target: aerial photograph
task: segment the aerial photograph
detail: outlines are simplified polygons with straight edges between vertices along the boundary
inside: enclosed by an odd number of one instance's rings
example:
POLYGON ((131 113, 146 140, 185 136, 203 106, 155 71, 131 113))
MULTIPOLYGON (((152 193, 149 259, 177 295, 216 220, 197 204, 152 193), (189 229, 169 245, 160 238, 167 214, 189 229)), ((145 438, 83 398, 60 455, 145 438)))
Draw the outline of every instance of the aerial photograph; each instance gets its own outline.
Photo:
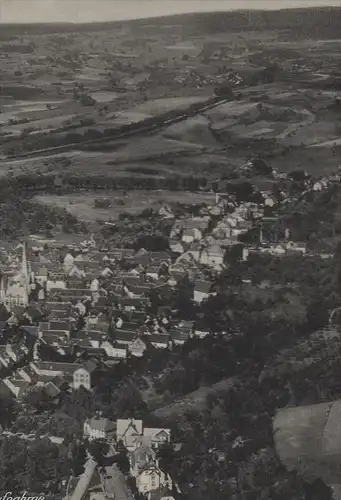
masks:
POLYGON ((341 2, 329 0, 0 0, 0 500, 341 500, 341 2))

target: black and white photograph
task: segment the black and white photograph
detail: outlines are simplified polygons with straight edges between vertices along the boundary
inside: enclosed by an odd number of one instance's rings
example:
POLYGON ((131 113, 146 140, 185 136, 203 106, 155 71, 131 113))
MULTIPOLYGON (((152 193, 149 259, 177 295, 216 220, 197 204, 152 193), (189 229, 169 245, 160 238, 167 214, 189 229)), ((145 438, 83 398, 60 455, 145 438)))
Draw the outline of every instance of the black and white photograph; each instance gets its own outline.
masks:
POLYGON ((0 0, 0 500, 341 500, 341 0, 0 0))

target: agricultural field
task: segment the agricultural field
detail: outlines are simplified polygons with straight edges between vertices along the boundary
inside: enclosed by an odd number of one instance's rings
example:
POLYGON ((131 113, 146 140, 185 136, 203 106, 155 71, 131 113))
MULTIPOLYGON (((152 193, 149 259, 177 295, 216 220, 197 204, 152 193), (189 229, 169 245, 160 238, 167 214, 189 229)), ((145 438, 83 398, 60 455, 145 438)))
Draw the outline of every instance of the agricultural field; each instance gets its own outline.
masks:
POLYGON ((192 105, 212 98, 217 87, 227 85, 232 87, 236 99, 153 132, 115 142, 108 140, 101 150, 83 151, 81 146, 68 150, 68 173, 88 175, 91 170, 106 176, 131 175, 131 168, 154 171, 156 176, 188 173, 216 177, 237 169, 253 156, 264 156, 277 170, 303 168, 314 173, 322 169, 333 170, 339 163, 338 149, 341 126, 340 100, 341 96, 339 55, 340 41, 335 38, 319 37, 312 32, 296 38, 276 26, 262 29, 243 28, 243 37, 237 31, 218 28, 208 32, 200 24, 164 23, 123 23, 87 28, 55 32, 30 30, 24 34, 12 35, 11 40, 0 40, 0 122, 1 128, 0 175, 10 171, 15 174, 30 170, 44 172, 60 171, 57 152, 16 162, 7 156, 17 152, 58 145, 101 136, 109 131, 177 110, 185 112, 192 105), (268 80, 260 81, 257 74, 274 67, 276 72, 268 80))
POLYGON ((34 198, 36 202, 49 206, 53 206, 65 209, 80 220, 87 222, 106 221, 115 221, 119 219, 120 213, 124 212, 136 215, 147 209, 159 210, 164 203, 171 204, 179 203, 188 205, 213 204, 215 199, 214 193, 195 192, 179 191, 174 192, 162 190, 148 191, 139 190, 137 194, 135 191, 96 192, 87 191, 86 193, 79 193, 67 195, 39 195, 34 198), (97 208, 95 205, 95 200, 105 200, 108 204, 108 208, 97 208))

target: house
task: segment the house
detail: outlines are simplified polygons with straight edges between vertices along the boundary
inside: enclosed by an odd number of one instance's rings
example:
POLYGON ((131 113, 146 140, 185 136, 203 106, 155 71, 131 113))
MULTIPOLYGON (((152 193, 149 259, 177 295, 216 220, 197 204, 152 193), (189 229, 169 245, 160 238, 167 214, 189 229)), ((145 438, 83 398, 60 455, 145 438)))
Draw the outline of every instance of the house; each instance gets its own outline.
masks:
POLYGON ((65 257, 63 263, 63 267, 65 272, 68 273, 70 272, 74 264, 74 258, 69 252, 65 257))
POLYGON ((213 286, 211 282, 202 280, 196 282, 194 288, 194 301, 200 304, 202 301, 208 299, 208 298, 211 294, 212 286, 213 286))
POLYGON ((92 373, 96 370, 97 366, 96 362, 92 360, 89 360, 73 372, 73 381, 72 385, 73 389, 80 389, 78 388, 83 387, 90 391, 92 385, 92 373))
POLYGON ((152 463, 155 464, 157 463, 156 451, 149 446, 144 444, 142 444, 134 450, 129 454, 130 472, 133 477, 137 477, 141 470, 143 470, 147 465, 152 463))
POLYGON ((202 249, 200 248, 191 248, 191 249, 185 252, 176 259, 175 264, 176 265, 180 265, 178 264, 184 263, 185 267, 188 263, 194 263, 199 262, 200 257, 202 249))
POLYGON ((98 291, 100 287, 100 283, 98 279, 96 278, 94 279, 93 279, 90 285, 90 289, 92 292, 96 292, 98 291))
POLYGON ((121 344, 124 345, 128 346, 135 340, 137 336, 137 332, 136 331, 132 331, 121 329, 116 329, 113 335, 116 342, 121 344))
POLYGON ((132 451, 138 447, 139 439, 143 434, 143 424, 142 420, 136 420, 133 418, 129 419, 117 419, 117 431, 116 436, 117 442, 122 441, 125 447, 130 451, 132 451))
POLYGON ((98 366, 94 361, 90 360, 82 365, 74 363, 46 362, 35 361, 30 363, 30 366, 33 372, 39 376, 60 377, 64 377, 70 381, 72 388, 77 389, 82 386, 89 390, 91 389, 92 374, 98 366))
POLYGON ((143 432, 143 436, 148 438, 151 447, 156 449, 163 445, 167 443, 170 443, 171 437, 171 433, 170 429, 156 428, 147 428, 145 427, 143 432))
POLYGON ((169 272, 169 278, 167 283, 171 286, 176 286, 177 283, 183 279, 186 275, 186 271, 179 270, 172 268, 169 272))
POLYGON ((189 331, 187 330, 183 330, 180 328, 174 328, 174 329, 170 331, 170 333, 171 341, 176 345, 183 345, 190 337, 191 336, 189 331))
POLYGON ((298 242, 288 241, 286 245, 287 254, 288 252, 293 254, 298 253, 303 255, 306 254, 307 249, 306 248, 306 244, 303 242, 298 242))
POLYGON ((218 223, 216 227, 212 232, 212 235, 217 238, 220 239, 230 238, 232 233, 231 232, 231 228, 228 224, 223 221, 219 223, 218 223))
POLYGON ((147 346, 145 342, 140 338, 136 338, 135 340, 131 342, 128 346, 128 350, 132 356, 138 357, 142 357, 147 348, 147 346))
POLYGON ((183 231, 182 236, 182 241, 185 243, 191 243, 194 241, 199 241, 203 238, 203 234, 201 230, 197 228, 188 228, 183 231))
POLYGON ((84 424, 84 438, 86 438, 90 441, 98 439, 103 439, 107 440, 108 439, 112 440, 115 434, 116 428, 116 424, 108 419, 98 416, 86 420, 84 424))
POLYGON ((154 347, 160 349, 167 349, 169 346, 170 341, 170 337, 168 333, 153 333, 145 336, 146 340, 154 347))
POLYGON ((108 340, 105 341, 101 343, 101 348, 105 350, 106 355, 110 358, 126 359, 127 357, 127 345, 123 345, 121 346, 117 345, 113 346, 108 340))
POLYGON ((58 279, 47 279, 46 284, 46 291, 48 292, 54 289, 65 290, 66 288, 66 284, 64 280, 58 279))
POLYGON ((33 372, 39 375, 61 376, 71 374, 81 366, 75 363, 67 363, 43 361, 35 361, 30 363, 30 366, 33 372))
POLYGON ((149 277, 154 280, 157 280, 159 276, 159 268, 157 267, 150 266, 148 267, 147 268, 145 274, 149 277))
POLYGON ((208 266, 217 268, 222 266, 224 262, 225 252, 219 245, 215 244, 203 249, 200 256, 200 262, 202 265, 206 265, 208 266))
POLYGON ((185 251, 187 247, 188 249, 188 245, 183 242, 175 240, 171 240, 169 243, 169 246, 172 252, 174 253, 181 254, 185 251))
POLYGON ((57 404, 58 403, 58 399, 57 399, 60 394, 63 381, 59 379, 58 381, 58 378, 47 381, 44 386, 44 393, 48 398, 50 400, 55 400, 57 404))
POLYGON ((271 245, 267 246, 259 247, 259 251, 262 253, 269 253, 273 255, 282 256, 286 254, 286 247, 285 249, 284 245, 278 244, 276 245, 271 245))
POLYGON ((172 482, 170 476, 159 468, 157 465, 151 464, 146 466, 146 468, 140 472, 136 479, 136 483, 139 493, 146 495, 146 494, 164 487, 172 488, 172 482))
POLYGON ((18 377, 12 376, 13 377, 8 377, 3 379, 3 383, 11 392, 15 397, 19 397, 26 393, 29 390, 30 386, 30 382, 18 377))

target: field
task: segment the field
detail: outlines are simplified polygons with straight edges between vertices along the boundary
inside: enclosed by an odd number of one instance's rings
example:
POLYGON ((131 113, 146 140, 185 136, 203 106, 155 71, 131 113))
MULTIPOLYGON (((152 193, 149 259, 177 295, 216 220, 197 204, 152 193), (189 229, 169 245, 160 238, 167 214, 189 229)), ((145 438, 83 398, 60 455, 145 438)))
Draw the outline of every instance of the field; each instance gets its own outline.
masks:
POLYGON ((139 190, 138 195, 133 191, 128 191, 104 192, 106 191, 80 193, 69 195, 39 195, 35 197, 35 201, 50 206, 55 206, 66 209, 80 220, 88 222, 105 221, 113 221, 118 220, 120 213, 124 212, 137 215, 146 209, 152 209, 157 210, 165 203, 199 204, 204 203, 210 204, 214 203, 214 195, 211 193, 202 193, 184 192, 178 191, 174 193, 160 190, 150 191, 139 190), (94 204, 96 200, 107 200, 111 203, 109 208, 95 208, 94 204))
POLYGON ((184 416, 188 412, 192 411, 199 412, 203 411, 207 408, 207 404, 206 400, 208 395, 213 395, 221 391, 225 391, 233 387, 234 379, 223 379, 222 381, 207 387, 202 387, 183 398, 175 401, 167 406, 157 408, 153 411, 153 415, 159 418, 164 419, 177 420, 184 416))
POLYGON ((251 156, 264 156, 271 165, 281 171, 303 168, 314 174, 335 169, 340 162, 341 90, 340 39, 330 27, 330 13, 326 14, 329 27, 321 34, 307 25, 305 30, 297 32, 298 23, 287 24, 283 20, 288 13, 266 18, 266 23, 256 16, 249 25, 229 20, 229 14, 218 17, 195 16, 149 23, 132 22, 76 27, 72 32, 64 27, 57 31, 47 27, 22 32, 9 28, 10 39, 0 40, 0 67, 1 71, 0 112, 1 135, 0 158, 0 174, 30 172, 63 172, 57 155, 39 156, 17 162, 6 157, 30 149, 42 149, 50 143, 62 145, 67 140, 97 137, 109 130, 176 110, 186 110, 189 106, 212 97, 217 87, 227 85, 234 90, 235 100, 151 133, 125 139, 90 152, 75 148, 62 155, 68 157, 68 173, 89 175, 94 172, 110 177, 131 175, 131 171, 154 172, 155 177, 169 175, 203 175, 214 178, 239 169, 251 156), (210 18, 215 29, 206 30, 205 24, 210 18), (265 72, 271 73, 270 77, 259 76, 265 72))

